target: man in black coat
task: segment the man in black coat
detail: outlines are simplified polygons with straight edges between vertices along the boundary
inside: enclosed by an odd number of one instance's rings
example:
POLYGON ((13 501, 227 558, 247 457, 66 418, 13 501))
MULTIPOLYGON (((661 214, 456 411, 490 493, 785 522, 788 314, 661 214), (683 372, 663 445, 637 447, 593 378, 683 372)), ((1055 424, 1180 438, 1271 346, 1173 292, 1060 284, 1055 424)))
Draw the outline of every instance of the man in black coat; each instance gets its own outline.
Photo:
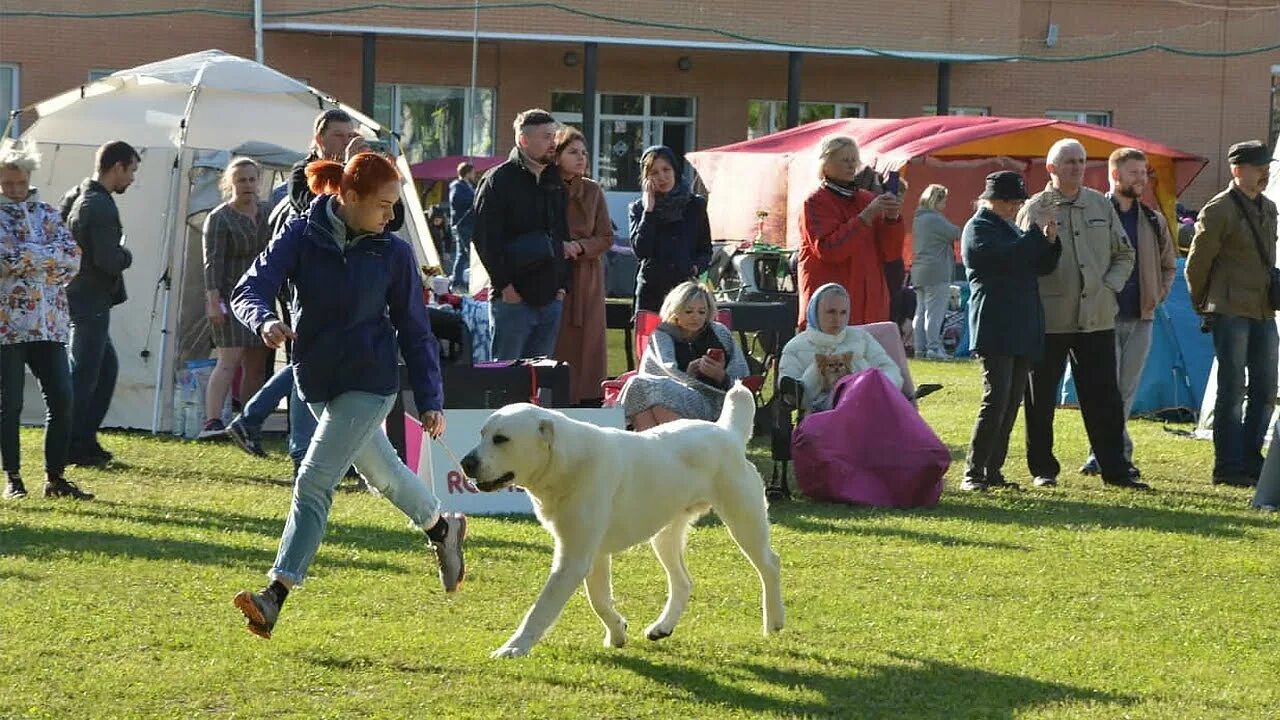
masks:
POLYGON ((132 264, 132 255, 125 245, 123 228, 113 194, 122 193, 133 183, 141 158, 137 151, 125 141, 114 141, 101 146, 95 154, 95 173, 63 196, 62 213, 82 253, 81 270, 67 287, 70 324, 69 350, 73 392, 72 429, 68 461, 74 465, 103 466, 113 458, 98 442, 97 432, 106 415, 115 390, 119 367, 118 358, 109 335, 111 309, 127 300, 123 272, 132 264))
POLYGON ((515 120, 516 147, 512 149, 509 159, 489 172, 480 183, 475 200, 475 224, 473 241, 490 279, 490 302, 494 325, 493 355, 499 361, 552 355, 560 323, 562 301, 570 287, 570 261, 575 254, 570 243, 566 215, 567 194, 554 159, 556 121, 546 110, 532 109, 520 113, 515 120))

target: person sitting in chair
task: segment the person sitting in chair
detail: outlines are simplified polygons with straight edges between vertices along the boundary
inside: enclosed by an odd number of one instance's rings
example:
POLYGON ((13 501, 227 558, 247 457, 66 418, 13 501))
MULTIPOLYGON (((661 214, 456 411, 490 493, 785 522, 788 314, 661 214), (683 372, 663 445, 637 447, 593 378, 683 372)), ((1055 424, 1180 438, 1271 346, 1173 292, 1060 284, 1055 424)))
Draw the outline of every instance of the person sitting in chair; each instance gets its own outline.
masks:
POLYGON ((628 381, 619 399, 631 426, 638 432, 680 418, 714 420, 718 417, 727 389, 750 373, 744 355, 737 346, 728 328, 713 320, 716 310, 714 299, 704 287, 694 282, 687 281, 678 285, 666 295, 660 310, 661 322, 651 337, 643 353, 638 374, 628 381))
POLYGON ((779 366, 780 392, 793 407, 807 411, 830 409, 830 393, 839 377, 871 368, 880 369, 896 387, 903 384, 902 370, 872 335, 859 327, 849 325, 850 299, 844 287, 836 283, 827 283, 818 288, 808 302, 806 330, 795 336, 784 346, 779 366))

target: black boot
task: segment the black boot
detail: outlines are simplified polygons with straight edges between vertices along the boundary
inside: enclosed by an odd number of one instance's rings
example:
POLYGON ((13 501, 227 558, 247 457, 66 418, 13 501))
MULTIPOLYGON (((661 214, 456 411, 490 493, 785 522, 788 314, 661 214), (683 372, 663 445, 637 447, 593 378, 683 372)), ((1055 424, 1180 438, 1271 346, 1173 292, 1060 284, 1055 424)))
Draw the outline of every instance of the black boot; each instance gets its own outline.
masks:
POLYGON ((82 490, 75 484, 58 475, 48 474, 43 492, 44 498, 58 498, 65 497, 80 500, 93 500, 96 495, 82 490))

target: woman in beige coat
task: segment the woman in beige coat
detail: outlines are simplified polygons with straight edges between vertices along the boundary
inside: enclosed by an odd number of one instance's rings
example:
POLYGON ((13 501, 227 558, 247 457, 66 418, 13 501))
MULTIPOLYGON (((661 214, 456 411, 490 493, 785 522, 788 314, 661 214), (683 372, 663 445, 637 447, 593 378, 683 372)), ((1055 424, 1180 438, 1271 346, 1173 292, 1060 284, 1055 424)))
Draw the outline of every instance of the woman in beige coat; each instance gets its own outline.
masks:
POLYGON ((564 304, 560 329, 555 348, 555 358, 570 363, 570 399, 574 405, 601 398, 601 382, 606 378, 607 366, 604 272, 600 258, 613 244, 613 231, 603 192, 599 185, 587 177, 588 159, 585 138, 578 129, 566 125, 556 135, 557 164, 567 190, 567 217, 570 239, 564 251, 572 263, 573 281, 564 304))

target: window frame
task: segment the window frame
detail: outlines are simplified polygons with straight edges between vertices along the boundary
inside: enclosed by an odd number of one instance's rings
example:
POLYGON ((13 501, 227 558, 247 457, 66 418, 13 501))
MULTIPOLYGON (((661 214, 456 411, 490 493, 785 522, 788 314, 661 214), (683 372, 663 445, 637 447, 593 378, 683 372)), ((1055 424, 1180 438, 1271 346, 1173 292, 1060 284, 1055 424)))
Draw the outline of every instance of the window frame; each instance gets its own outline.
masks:
MULTIPOLYGON (((480 93, 486 91, 491 94, 491 113, 496 110, 498 104, 496 87, 476 86, 474 99, 470 86, 442 85, 411 83, 376 83, 375 90, 386 88, 390 90, 390 123, 383 126, 394 134, 399 142, 402 118, 399 109, 402 102, 402 88, 419 88, 431 90, 461 91, 463 104, 463 125, 462 130, 463 146, 455 155, 470 156, 474 138, 473 99, 478 102, 480 93)), ((492 116, 489 121, 489 134, 488 143, 491 154, 497 151, 497 126, 492 116)))
MULTIPOLYGON (((988 106, 954 106, 949 107, 949 116, 982 117, 987 117, 991 116, 991 108, 988 106)), ((927 116, 937 116, 937 108, 935 104, 922 106, 922 115, 927 116)))
MULTIPOLYGON (((603 136, 604 122, 641 122, 644 127, 646 146, 659 142, 654 132, 667 123, 689 125, 691 138, 689 152, 697 148, 697 119, 699 99, 696 95, 681 95, 664 93, 612 92, 597 92, 595 97, 596 137, 596 147, 590 148, 590 166, 595 177, 601 182, 601 151, 599 138, 603 136), (622 114, 606 113, 602 111, 605 97, 615 95, 639 96, 643 98, 642 114, 622 114), (690 101, 690 115, 653 115, 653 98, 678 98, 690 101)), ((581 91, 556 89, 551 91, 550 105, 552 114, 558 122, 582 128, 585 113, 555 110, 555 95, 577 96, 581 99, 581 91)), ((637 193, 639 190, 617 189, 610 187, 604 188, 606 192, 637 193)), ((686 163, 686 172, 690 169, 686 163)))
POLYGON ((1111 111, 1093 110, 1065 110, 1049 109, 1044 112, 1045 118, 1092 125, 1103 127, 1113 127, 1113 115, 1111 111), (1089 118, 1095 116, 1104 119, 1105 123, 1092 122, 1089 118))
MULTIPOLYGON (((832 105, 833 109, 833 119, 858 118, 868 118, 868 102, 809 100, 800 102, 800 110, 802 115, 806 106, 832 105), (856 110, 857 114, 848 114, 848 110, 856 110)), ((785 129, 786 100, 753 98, 748 100, 748 113, 750 109, 750 103, 760 103, 768 106, 770 115, 769 128, 760 134, 752 135, 755 129, 748 125, 746 135, 748 139, 760 137, 785 129)))

